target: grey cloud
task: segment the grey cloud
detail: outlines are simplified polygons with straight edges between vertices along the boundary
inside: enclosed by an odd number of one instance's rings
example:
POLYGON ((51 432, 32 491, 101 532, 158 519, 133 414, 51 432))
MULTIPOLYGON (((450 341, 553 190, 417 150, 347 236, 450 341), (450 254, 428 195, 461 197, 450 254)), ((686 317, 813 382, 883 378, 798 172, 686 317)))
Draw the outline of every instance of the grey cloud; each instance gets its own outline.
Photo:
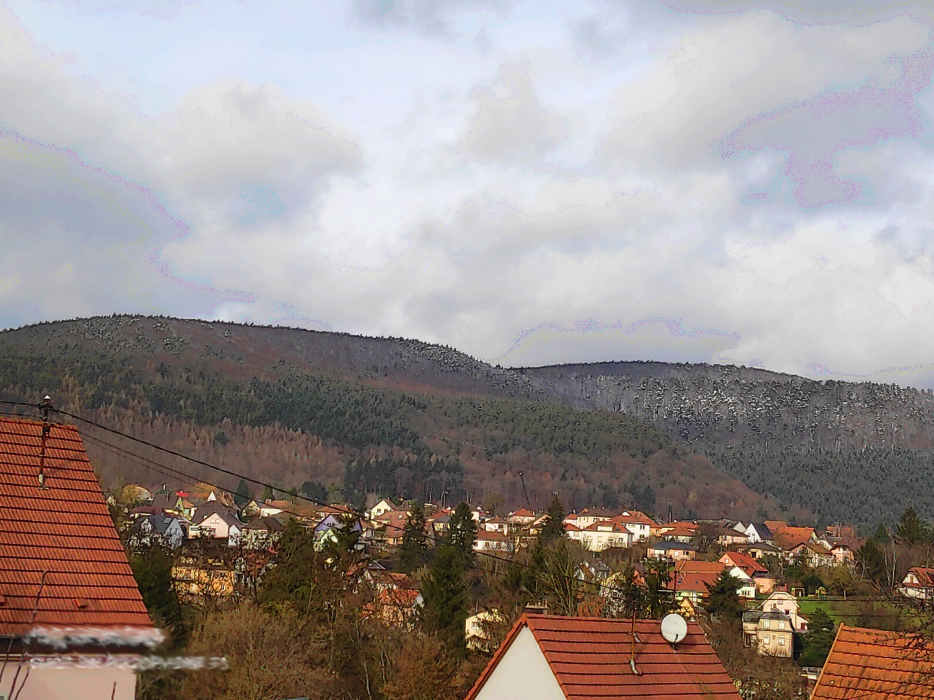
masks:
POLYGON ((567 138, 567 120, 552 114, 540 104, 530 80, 528 63, 516 65, 502 65, 492 83, 474 89, 469 95, 477 104, 476 110, 469 120, 465 136, 458 146, 460 150, 478 160, 506 165, 526 162, 543 156, 567 138))
POLYGON ((506 16, 518 0, 355 0, 352 13, 354 19, 363 24, 383 29, 403 29, 412 28, 422 34, 436 38, 449 39, 457 35, 454 25, 455 17, 459 12, 481 9, 491 10, 502 16, 506 16))
POLYGON ((313 105, 290 99, 274 86, 251 88, 236 84, 205 86, 190 94, 183 100, 164 136, 171 177, 183 198, 197 196, 197 207, 208 201, 232 223, 250 224, 301 214, 314 200, 330 176, 355 174, 362 167, 362 156, 353 136, 319 112, 313 105))

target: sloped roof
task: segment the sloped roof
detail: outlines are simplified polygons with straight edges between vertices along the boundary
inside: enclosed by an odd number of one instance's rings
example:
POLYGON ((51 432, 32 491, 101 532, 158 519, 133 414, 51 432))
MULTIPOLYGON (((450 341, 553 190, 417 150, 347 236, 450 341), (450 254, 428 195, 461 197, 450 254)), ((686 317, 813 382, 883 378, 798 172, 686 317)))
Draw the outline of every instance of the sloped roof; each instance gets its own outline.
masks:
POLYGON ((767 568, 762 565, 755 559, 747 554, 740 552, 727 552, 722 555, 719 561, 723 562, 727 557, 735 565, 751 576, 757 573, 762 573, 767 572, 767 568))
POLYGON ((0 635, 21 634, 33 627, 70 626, 90 627, 123 626, 143 627, 155 632, 111 519, 95 475, 76 428, 51 424, 45 451, 44 471, 46 488, 40 488, 39 477, 42 423, 4 418, 0 420, 0 551, 4 552, 0 560, 0 635), (33 624, 33 608, 37 610, 33 624))
POLYGON ((473 700, 480 691, 523 628, 527 627, 533 635, 567 700, 581 700, 617 698, 678 698, 682 700, 739 700, 739 694, 697 623, 688 623, 687 637, 674 648, 662 638, 658 620, 631 620, 522 615, 468 694, 467 700, 473 700), (634 664, 640 675, 633 674, 630 664, 630 651, 634 651, 634 664))
POLYGON ((640 511, 634 510, 629 511, 625 511, 613 517, 612 520, 623 523, 644 525, 649 526, 653 526, 657 525, 656 521, 640 511))
POLYGON ((934 586, 934 568, 918 567, 914 567, 909 570, 908 574, 914 574, 919 583, 915 584, 909 583, 903 581, 903 585, 909 587, 929 587, 934 586))
POLYGON ((810 700, 910 700, 934 698, 934 645, 910 634, 865 629, 841 625, 810 700))

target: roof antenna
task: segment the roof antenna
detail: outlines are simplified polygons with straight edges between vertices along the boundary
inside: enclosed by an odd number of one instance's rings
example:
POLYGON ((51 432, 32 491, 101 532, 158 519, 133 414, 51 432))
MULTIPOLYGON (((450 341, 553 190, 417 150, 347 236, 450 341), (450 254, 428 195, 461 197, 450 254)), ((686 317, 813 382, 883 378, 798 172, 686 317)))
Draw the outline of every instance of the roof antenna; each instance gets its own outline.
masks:
POLYGON ((40 453, 40 463, 38 477, 38 481, 41 489, 47 489, 44 471, 46 452, 46 443, 50 433, 50 412, 52 408, 52 404, 50 396, 46 395, 39 406, 42 419, 42 427, 40 453))
POLYGON ((642 672, 638 670, 635 664, 635 643, 636 637, 635 630, 636 610, 636 606, 633 604, 631 623, 631 647, 630 660, 629 664, 632 671, 636 676, 642 675, 642 672))

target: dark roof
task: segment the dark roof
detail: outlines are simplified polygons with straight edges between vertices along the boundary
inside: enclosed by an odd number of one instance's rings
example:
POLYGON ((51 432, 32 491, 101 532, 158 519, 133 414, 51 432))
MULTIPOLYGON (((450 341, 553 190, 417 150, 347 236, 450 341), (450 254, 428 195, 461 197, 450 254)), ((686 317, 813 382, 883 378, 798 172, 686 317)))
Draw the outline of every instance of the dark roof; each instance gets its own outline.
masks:
POLYGON ((650 547, 652 550, 659 551, 679 550, 688 551, 697 551, 697 547, 693 544, 674 541, 669 541, 664 541, 658 542, 650 547))
POLYGON ((265 530, 271 532, 281 532, 285 530, 285 525, 279 520, 273 517, 266 516, 264 517, 256 518, 243 526, 243 530, 265 530))
POLYGON ((45 450, 45 489, 38 482, 43 425, 35 421, 0 419, 0 550, 4 554, 0 559, 0 635, 22 634, 34 625, 98 627, 109 626, 137 626, 155 632, 115 529, 95 475, 76 428, 51 424, 45 450))
POLYGON ((623 698, 678 698, 682 700, 739 700, 740 696, 699 626, 688 622, 688 635, 674 648, 661 637, 659 621, 653 620, 632 620, 523 615, 513 628, 468 695, 466 700, 473 700, 490 677, 523 628, 528 627, 538 644, 553 674, 568 700, 623 698), (633 674, 630 664, 630 651, 634 649, 634 664, 640 675, 633 674))
POLYGON ((934 646, 930 641, 909 633, 890 632, 858 628, 841 625, 810 700, 911 700, 934 697, 934 646))

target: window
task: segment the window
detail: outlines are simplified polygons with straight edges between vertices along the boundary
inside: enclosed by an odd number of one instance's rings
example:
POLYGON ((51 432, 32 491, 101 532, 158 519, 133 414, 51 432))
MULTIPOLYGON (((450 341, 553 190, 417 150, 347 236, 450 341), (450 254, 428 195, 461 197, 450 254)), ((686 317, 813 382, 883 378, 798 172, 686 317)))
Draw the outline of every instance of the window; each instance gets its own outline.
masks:
POLYGON ((778 638, 778 646, 785 646, 785 640, 783 637, 779 637, 781 638, 778 638))
POLYGON ((768 620, 763 620, 763 628, 765 629, 769 629, 770 627, 770 621, 768 620))
POLYGON ((769 643, 770 641, 770 635, 766 634, 767 635, 763 635, 763 639, 764 643, 769 643))
POLYGON ((779 621, 778 624, 778 629, 783 630, 785 629, 785 625, 784 621, 779 621))

